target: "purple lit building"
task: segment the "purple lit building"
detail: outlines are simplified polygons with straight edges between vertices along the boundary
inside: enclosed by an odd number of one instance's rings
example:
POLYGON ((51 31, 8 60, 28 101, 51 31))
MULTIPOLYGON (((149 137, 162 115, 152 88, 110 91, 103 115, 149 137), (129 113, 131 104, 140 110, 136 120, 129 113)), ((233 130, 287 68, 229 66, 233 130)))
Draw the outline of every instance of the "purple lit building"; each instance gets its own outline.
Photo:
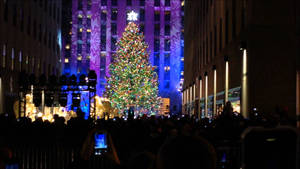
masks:
POLYGON ((170 98, 170 111, 174 113, 181 111, 181 94, 180 92, 183 79, 183 10, 184 2, 181 0, 74 0, 69 2, 69 6, 72 11, 71 17, 66 17, 65 24, 69 25, 69 30, 64 32, 63 44, 65 48, 63 52, 64 62, 63 72, 66 74, 86 74, 90 70, 95 70, 98 78, 97 89, 97 94, 102 96, 105 89, 106 80, 105 77, 109 75, 109 66, 112 60, 112 56, 116 51, 116 43, 121 37, 124 30, 127 24, 127 12, 134 11, 139 14, 137 23, 139 24, 140 30, 144 32, 145 39, 149 46, 148 51, 150 54, 150 60, 153 65, 158 67, 156 70, 159 76, 159 95, 164 98, 170 98))

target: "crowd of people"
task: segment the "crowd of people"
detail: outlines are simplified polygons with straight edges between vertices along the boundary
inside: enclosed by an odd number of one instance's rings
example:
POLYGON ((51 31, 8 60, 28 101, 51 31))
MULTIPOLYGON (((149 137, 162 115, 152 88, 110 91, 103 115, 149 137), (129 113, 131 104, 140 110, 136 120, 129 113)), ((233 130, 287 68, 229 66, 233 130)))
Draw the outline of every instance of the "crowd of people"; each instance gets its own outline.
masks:
MULTIPOLYGON (((259 113, 254 115, 249 119, 245 119, 240 115, 235 115, 232 111, 230 103, 225 106, 223 113, 218 117, 214 119, 198 119, 192 116, 187 116, 181 115, 168 117, 144 116, 133 119, 116 118, 107 120, 101 119, 95 121, 92 119, 85 120, 82 114, 78 113, 78 117, 70 119, 66 124, 64 118, 55 116, 53 124, 38 118, 33 122, 28 118, 25 117, 17 119, 6 115, 0 115, 0 169, 2 169, 7 159, 13 158, 9 149, 12 144, 46 144, 57 143, 66 144, 78 147, 81 149, 79 157, 67 168, 73 169, 78 168, 89 168, 87 163, 94 154, 94 145, 93 134, 98 131, 105 132, 108 136, 108 150, 103 156, 107 160, 111 162, 113 168, 144 169, 168 169, 181 168, 192 169, 196 168, 211 169, 217 168, 220 162, 222 157, 218 151, 217 146, 224 141, 234 142, 238 142, 243 131, 250 126, 265 126, 272 127, 282 123, 273 119, 269 119, 259 113)), ((239 163, 233 160, 228 163, 239 163)), ((283 124, 289 124, 286 120, 283 124)), ((233 166, 236 164, 229 164, 233 166)))

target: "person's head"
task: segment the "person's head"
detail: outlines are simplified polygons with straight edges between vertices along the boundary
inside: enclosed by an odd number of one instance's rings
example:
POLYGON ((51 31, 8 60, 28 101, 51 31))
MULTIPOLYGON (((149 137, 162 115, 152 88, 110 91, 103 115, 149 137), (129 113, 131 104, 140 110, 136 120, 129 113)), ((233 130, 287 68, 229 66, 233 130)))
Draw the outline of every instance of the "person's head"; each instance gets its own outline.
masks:
POLYGON ((128 166, 126 166, 130 169, 152 169, 154 166, 155 157, 152 153, 148 152, 141 152, 136 154, 129 159, 128 166))
POLYGON ((158 154, 157 163, 157 169, 173 169, 177 168, 184 169, 216 169, 216 156, 215 151, 212 145, 206 140, 200 137, 184 136, 180 136, 167 141, 161 148, 158 154))

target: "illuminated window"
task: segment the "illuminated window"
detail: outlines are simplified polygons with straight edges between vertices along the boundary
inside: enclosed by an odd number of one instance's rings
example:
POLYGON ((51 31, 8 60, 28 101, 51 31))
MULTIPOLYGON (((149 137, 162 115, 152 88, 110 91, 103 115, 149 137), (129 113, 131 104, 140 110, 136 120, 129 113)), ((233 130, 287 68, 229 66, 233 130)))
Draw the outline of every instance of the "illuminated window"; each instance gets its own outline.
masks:
POLYGON ((78 61, 82 61, 82 56, 80 55, 78 55, 77 58, 78 61))
POLYGON ((106 9, 105 11, 104 9, 101 13, 101 21, 106 21, 107 13, 106 9))
POLYGON ((83 18, 83 15, 82 14, 78 14, 78 18, 83 18))
POLYGON ((65 58, 65 63, 69 63, 69 59, 67 58, 65 58))
POLYGON ((69 50, 70 49, 70 45, 68 43, 65 47, 65 49, 69 50))
POLYGON ((87 29, 87 32, 91 32, 91 29, 87 29))

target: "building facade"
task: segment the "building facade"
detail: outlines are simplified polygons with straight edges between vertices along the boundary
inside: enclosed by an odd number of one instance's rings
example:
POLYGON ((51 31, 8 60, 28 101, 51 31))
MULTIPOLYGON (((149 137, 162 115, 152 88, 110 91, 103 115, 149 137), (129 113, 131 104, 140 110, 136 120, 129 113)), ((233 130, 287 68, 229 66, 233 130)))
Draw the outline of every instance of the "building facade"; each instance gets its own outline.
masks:
POLYGON ((183 92, 183 111, 187 114, 194 114, 199 116, 212 118, 220 113, 225 102, 230 101, 233 103, 234 111, 240 112, 246 119, 254 111, 274 114, 279 111, 286 112, 287 118, 292 120, 296 120, 296 106, 299 107, 299 85, 296 81, 296 70, 299 70, 299 52, 297 56, 296 26, 297 18, 296 13, 298 6, 295 0, 282 1, 276 0, 269 2, 257 0, 224 0, 220 1, 208 0, 201 0, 197 1, 189 0, 185 0, 185 63, 184 70, 185 74, 183 92))
POLYGON ((69 30, 64 31, 63 46, 64 46, 63 57, 64 64, 63 73, 68 74, 86 74, 90 70, 95 70, 97 77, 97 95, 102 96, 104 92, 106 83, 106 76, 109 76, 109 66, 117 49, 116 42, 121 38, 127 24, 127 12, 134 11, 139 14, 137 24, 139 24, 140 30, 144 33, 145 39, 149 46, 148 51, 150 55, 151 64, 157 67, 156 69, 159 79, 159 96, 170 99, 170 105, 167 105, 171 112, 177 113, 181 111, 181 87, 183 80, 183 7, 184 3, 180 0, 74 0, 69 2, 69 6, 72 10, 72 14, 65 13, 67 19, 65 23, 69 24, 69 30))
POLYGON ((13 113, 13 105, 16 100, 18 100, 18 91, 19 87, 18 82, 18 78, 19 74, 22 70, 29 74, 34 74, 38 76, 42 74, 48 75, 60 73, 60 63, 59 65, 61 46, 61 9, 62 9, 60 0, 52 1, 46 1, 28 0, 24 1, 16 0, 0 0, 0 46, 1 56, 0 63, 1 67, 0 84, 0 113, 13 113))

